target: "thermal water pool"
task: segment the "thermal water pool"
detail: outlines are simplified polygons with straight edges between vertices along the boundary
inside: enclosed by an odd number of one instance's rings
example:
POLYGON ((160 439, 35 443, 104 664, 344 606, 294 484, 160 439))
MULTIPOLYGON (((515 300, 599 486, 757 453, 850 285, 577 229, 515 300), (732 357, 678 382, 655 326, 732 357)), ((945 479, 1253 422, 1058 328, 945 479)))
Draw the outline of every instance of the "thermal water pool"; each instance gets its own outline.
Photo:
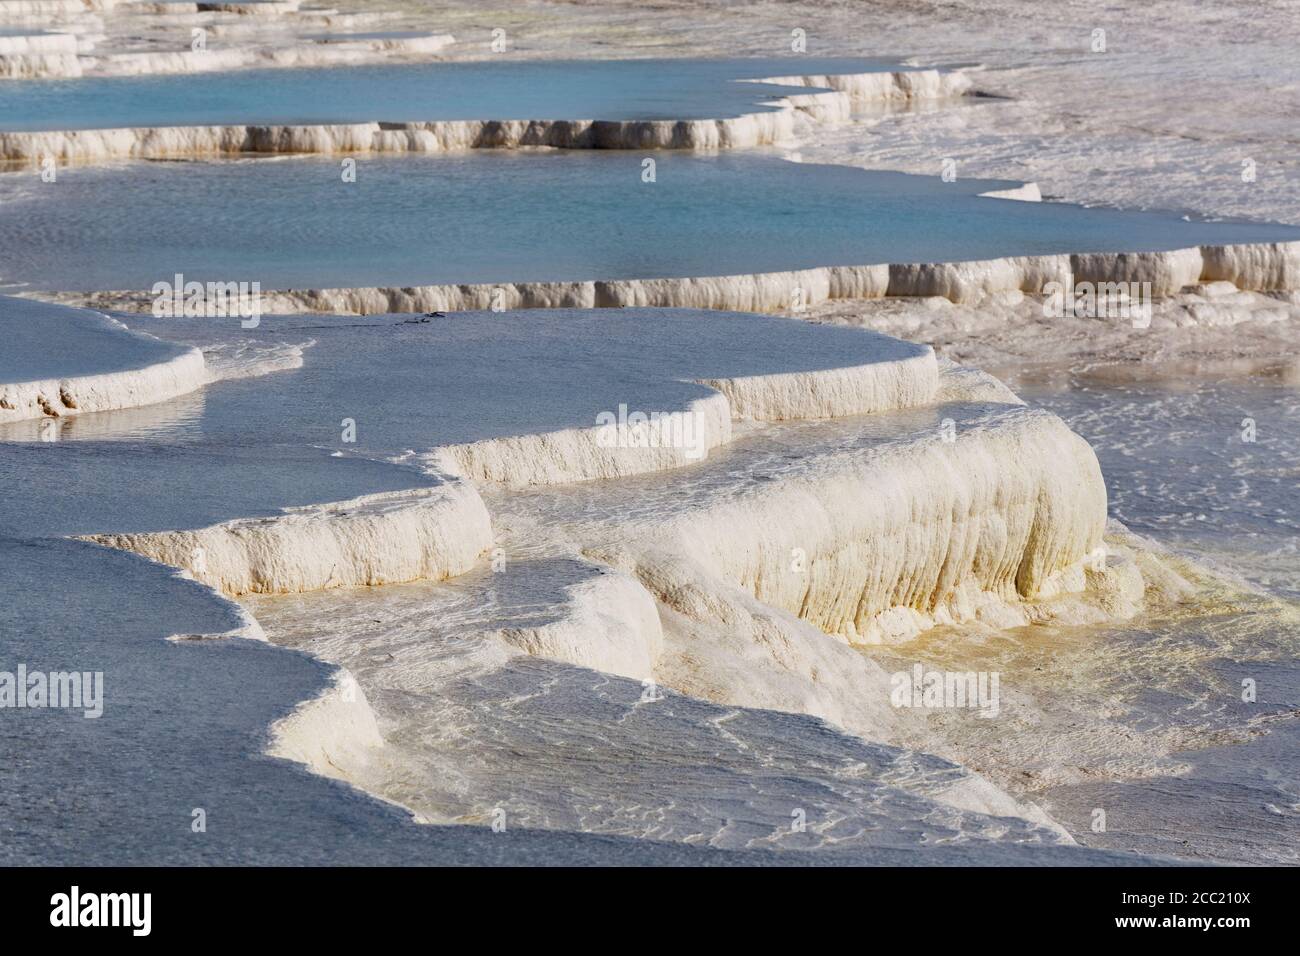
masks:
POLYGON ((623 152, 478 152, 448 156, 356 157, 355 182, 346 181, 340 158, 309 157, 205 162, 129 162, 113 166, 61 169, 54 184, 26 174, 0 175, 0 282, 44 291, 145 290, 182 272, 188 281, 259 281, 264 290, 714 276, 841 265, 964 261, 1047 254, 1170 250, 1202 245, 1300 240, 1300 229, 1277 224, 1187 221, 1173 215, 992 199, 979 194, 1016 185, 1001 181, 957 180, 788 162, 767 154, 657 154, 651 182, 640 154, 623 152))
POLYGON ((894 62, 861 58, 760 58, 752 59, 567 61, 500 61, 408 64, 157 76, 48 80, 0 85, 0 131, 91 129, 149 126, 233 124, 313 124, 385 121, 505 119, 588 119, 633 120, 723 118, 773 109, 763 104, 788 93, 807 93, 807 89, 735 81, 801 74, 849 74, 908 70, 894 62))

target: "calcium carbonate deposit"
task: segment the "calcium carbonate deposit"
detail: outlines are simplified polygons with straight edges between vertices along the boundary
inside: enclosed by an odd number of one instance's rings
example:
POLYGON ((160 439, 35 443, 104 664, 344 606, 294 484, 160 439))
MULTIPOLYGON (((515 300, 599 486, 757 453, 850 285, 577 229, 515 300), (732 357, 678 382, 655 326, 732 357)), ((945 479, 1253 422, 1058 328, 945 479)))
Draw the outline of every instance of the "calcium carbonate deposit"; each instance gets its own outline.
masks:
POLYGON ((1006 182, 942 179, 788 162, 762 155, 660 155, 647 182, 645 158, 611 150, 581 154, 505 154, 339 160, 286 158, 276 162, 126 163, 107 168, 65 170, 50 184, 24 173, 0 175, 0 240, 18 250, 1 267, 0 277, 25 291, 101 293, 78 300, 102 308, 157 309, 160 290, 183 281, 260 283, 266 312, 382 312, 573 306, 656 306, 798 312, 837 299, 938 296, 966 304, 1009 290, 1041 295, 1054 283, 1131 283, 1145 302, 1199 283, 1230 282, 1243 291, 1288 291, 1300 286, 1300 229, 1259 223, 1186 221, 1178 216, 991 198, 1006 182), (175 211, 180 207, 206 224, 199 232, 175 211), (33 236, 33 216, 46 225, 33 236))
POLYGON ((392 14, 362 12, 345 13, 327 8, 302 8, 298 0, 84 0, 0 0, 0 80, 33 80, 216 72, 236 69, 352 65, 441 55, 456 42, 452 34, 423 30, 364 30, 392 20, 392 14), (321 28, 338 28, 338 33, 320 34, 321 28))
MULTIPOLYGON (((717 706, 787 710, 819 717, 887 747, 871 758, 899 795, 893 837, 849 841, 842 849, 908 845, 907 806, 940 805, 957 842, 1069 843, 1064 831, 1037 808, 942 760, 926 758, 915 774, 889 770, 917 728, 889 703, 889 676, 851 643, 902 639, 937 622, 1069 614, 1141 600, 1141 576, 1125 564, 1096 559, 1104 528, 1104 493, 1092 451, 1050 416, 1027 411, 993 381, 937 365, 931 350, 870 334, 737 314, 626 311, 529 316, 486 312, 433 322, 396 319, 364 326, 337 319, 299 330, 283 319, 246 331, 235 321, 154 322, 205 353, 230 356, 233 342, 310 334, 300 368, 221 378, 206 386, 197 416, 169 426, 166 402, 156 422, 133 418, 79 435, 80 419, 68 419, 52 441, 8 445, 3 464, 47 497, 41 509, 13 511, 0 522, 12 541, 62 551, 75 539, 149 557, 225 594, 285 594, 283 608, 366 584, 382 602, 471 600, 472 617, 437 645, 429 681, 468 655, 482 679, 524 657, 626 678, 634 701, 682 692, 717 706), (815 451, 773 483, 747 491, 757 472, 681 496, 645 530, 631 513, 586 532, 527 507, 541 522, 521 548, 516 530, 498 531, 484 493, 511 496, 506 488, 620 475, 693 471, 730 451, 742 430, 839 419, 863 444, 815 451), (323 410, 319 394, 345 354, 353 366, 368 346, 373 364, 355 370, 363 378, 384 365, 407 413, 391 417, 386 394, 361 394, 350 418, 365 442, 337 431, 334 452, 277 443, 323 410), (494 396, 465 377, 502 373, 473 356, 509 357, 514 329, 522 371, 494 396), (852 524, 821 509, 880 486, 887 474, 914 504, 873 494, 852 524), (902 549, 861 549, 860 540, 936 535, 914 552, 920 562, 878 563, 902 549), (701 410, 700 395, 721 414, 703 416, 712 432, 695 456, 678 426, 701 410), (618 396, 644 413, 676 414, 656 431, 602 407, 618 396), (95 495, 52 480, 95 461, 95 495), (482 398, 448 420, 443 391, 482 398), (737 507, 747 512, 754 539, 709 530, 710 521, 739 531, 737 507), (935 525, 919 505, 967 515, 961 523, 935 525), (549 453, 568 467, 589 460, 581 474, 538 468, 549 453), (936 415, 962 416, 961 435, 951 443, 936 415), (566 382, 545 352, 563 355, 582 388, 566 382), (785 574, 794 540, 806 549, 806 568, 785 574), (698 347, 686 357, 672 347, 688 328, 698 347), (739 354, 727 346, 741 330, 758 349, 739 354), (419 374, 402 387, 398 354, 419 374), (297 408, 270 400, 296 391, 305 399, 297 408), (448 577, 469 582, 443 592, 436 583, 448 577), (615 333, 624 351, 597 347, 615 333), (930 476, 926 484, 905 475, 912 466, 930 476)), ((371 683, 345 676, 278 728, 271 749, 412 810, 423 821, 459 819, 482 809, 473 796, 411 792, 408 773, 446 755, 432 740, 401 758, 380 730, 399 717, 368 703, 371 683)), ((16 328, 70 315, 66 309, 5 299, 7 320, 16 328)), ((836 818, 881 814, 877 785, 826 810, 836 818)), ((719 845, 761 849, 784 825, 773 825, 719 845)), ((682 742, 714 725, 703 712, 683 719, 682 742)), ((178 622, 167 636, 184 645, 207 631, 178 622)), ((547 805, 526 802, 512 812, 540 825, 547 805)), ((608 822, 589 829, 627 836, 646 832, 608 822)), ((40 599, 21 602, 11 613, 39 615, 40 599)), ((279 604, 255 612, 279 621, 279 604)), ((689 813, 669 826, 693 827, 689 813)))
POLYGON ((177 346, 127 329, 120 323, 96 313, 7 299, 0 313, 0 335, 6 346, 0 357, 0 423, 43 418, 52 419, 161 402, 201 387, 208 379, 201 353, 193 347, 177 346))
POLYGON ((813 0, 763 5, 507 2, 454 5, 382 0, 334 10, 288 0, 0 0, 0 636, 0 674, 41 675, 38 692, 0 710, 12 759, 0 761, 0 861, 43 864, 606 863, 696 864, 1300 862, 1297 486, 1300 458, 1300 202, 1294 189, 1297 19, 1279 2, 1230 19, 1215 5, 986 1, 861 6, 813 0), (190 824, 199 809, 218 822, 200 838, 190 824))

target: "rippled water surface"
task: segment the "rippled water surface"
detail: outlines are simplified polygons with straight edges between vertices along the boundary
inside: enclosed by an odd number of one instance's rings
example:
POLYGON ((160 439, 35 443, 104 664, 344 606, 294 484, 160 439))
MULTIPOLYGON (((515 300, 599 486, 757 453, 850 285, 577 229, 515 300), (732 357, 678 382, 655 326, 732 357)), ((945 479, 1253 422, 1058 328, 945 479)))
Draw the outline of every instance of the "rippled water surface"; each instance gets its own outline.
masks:
POLYGON ((53 290, 147 290, 181 272, 190 281, 261 282, 263 290, 727 275, 848 264, 977 260, 1013 255, 1173 249, 1202 244, 1298 239, 1300 229, 1276 225, 1185 221, 1177 216, 983 198, 979 193, 1012 185, 1008 182, 963 180, 787 162, 764 154, 695 155, 656 153, 653 181, 646 181, 646 157, 632 151, 506 152, 483 150, 460 155, 357 157, 356 182, 344 182, 339 158, 310 157, 204 162, 143 162, 62 170, 55 184, 17 173, 0 176, 0 281, 53 290))
POLYGON ((796 73, 834 74, 906 69, 890 62, 862 58, 718 59, 695 60, 507 61, 360 66, 343 69, 315 68, 180 75, 49 80, 0 86, 0 130, 50 130, 144 126, 240 124, 320 124, 359 122, 476 119, 586 119, 631 120, 719 118, 765 110, 762 103, 784 93, 808 90, 735 82, 796 73))

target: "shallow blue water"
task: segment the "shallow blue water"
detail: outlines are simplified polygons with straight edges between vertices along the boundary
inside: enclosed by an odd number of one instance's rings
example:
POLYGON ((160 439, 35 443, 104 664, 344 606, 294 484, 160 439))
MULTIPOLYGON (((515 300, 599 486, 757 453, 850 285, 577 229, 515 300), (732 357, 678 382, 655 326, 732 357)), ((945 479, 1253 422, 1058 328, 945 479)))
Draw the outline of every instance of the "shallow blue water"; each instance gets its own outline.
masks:
POLYGON ((25 174, 0 175, 0 281, 58 290, 147 289, 181 271, 189 281, 260 281, 264 289, 608 279, 737 274, 842 264, 974 260, 1013 255, 1172 249, 1201 244, 1300 239, 1295 226, 1185 221, 1173 215, 988 199, 977 194, 1010 184, 997 181, 957 180, 788 162, 769 155, 659 154, 654 183, 642 182, 642 156, 619 152, 476 153, 467 156, 358 158, 356 182, 344 183, 338 158, 150 163, 67 169, 50 185, 25 174))
POLYGON ((905 69, 893 63, 863 58, 748 59, 510 62, 432 63, 136 77, 45 80, 0 84, 0 131, 222 124, 314 124, 352 122, 475 119, 591 119, 624 120, 723 118, 762 110, 760 103, 791 89, 733 82, 777 75, 855 73, 905 69))
MULTIPOLYGON (((283 760, 261 755, 268 725, 326 686, 332 667, 302 654, 244 639, 166 642, 172 633, 215 634, 239 625, 233 607, 207 588, 177 578, 171 570, 131 555, 70 541, 19 541, 0 536, 0 577, 11 590, 0 606, 0 670, 26 665, 28 672, 97 671, 103 674, 103 715, 90 720, 74 709, 5 709, 0 742, 0 818, 4 823, 0 862, 7 865, 390 864, 497 865, 656 864, 771 865, 848 864, 941 865, 1011 863, 1114 864, 1126 858, 1060 847, 995 842, 927 847, 862 847, 811 854, 729 850, 554 830, 413 824, 405 812, 283 760), (206 832, 191 830, 196 807, 206 811, 206 832)), ((805 718, 785 718, 785 731, 804 723, 824 739, 822 749, 852 757, 862 746, 805 718)), ((595 693, 608 694, 616 680, 601 679, 595 693)), ((682 705, 704 711, 722 709, 686 700, 682 705)), ((745 723, 782 721, 759 713, 745 723)), ((732 708, 726 718, 745 719, 732 708)))
POLYGON ((145 337, 124 335, 118 323, 77 309, 69 309, 7 297, 0 306, 5 317, 0 352, 0 382, 24 382, 101 374, 144 365, 167 362, 185 354, 187 350, 145 337), (51 323, 67 322, 75 325, 81 348, 74 350, 53 347, 51 323))
MULTIPOLYGON (((811 327, 797 320, 717 312, 623 309, 464 313, 418 325, 392 315, 367 319, 309 316, 263 319, 258 329, 242 330, 237 320, 127 318, 131 327, 197 346, 306 344, 302 369, 217 383, 206 388, 193 415, 168 423, 171 402, 140 409, 116 435, 95 428, 97 416, 72 417, 62 422, 62 437, 77 439, 85 426, 92 438, 165 436, 168 441, 216 443, 224 456, 241 443, 293 445, 303 443, 382 456, 489 438, 594 426, 597 415, 625 404, 632 410, 677 410, 712 393, 696 380, 834 368, 923 355, 925 347, 842 327, 811 327), (357 422, 356 444, 341 444, 340 422, 347 416, 357 422)), ((0 439, 31 437, 34 424, 23 422, 0 427, 0 439)), ((203 474, 198 454, 165 463, 186 473, 203 474)), ((253 495, 260 479, 252 465, 235 486, 253 495)))
MULTIPOLYGON (((744 852, 517 828, 416 826, 394 808, 262 753, 269 724, 323 688, 332 668, 300 654, 242 640, 165 642, 170 634, 220 634, 240 624, 233 607, 213 592, 136 556, 52 537, 102 530, 191 527, 237 515, 264 515, 284 506, 429 482, 383 462, 338 458, 307 446, 345 414, 356 415, 362 442, 432 440, 472 426, 478 434, 573 420, 616 398, 660 395, 664 377, 822 367, 853 360, 852 343, 873 340, 862 332, 755 316, 624 310, 616 312, 484 314, 417 326, 296 319, 319 327, 299 331, 274 322, 242 335, 284 339, 305 331, 318 340, 300 370, 208 386, 198 431, 149 430, 149 441, 0 444, 0 560, 0 670, 103 672, 103 716, 93 720, 66 709, 4 711, 0 740, 0 863, 599 863, 865 863, 1116 862, 1118 858, 1059 847, 997 843, 900 849, 888 830, 879 836, 887 845, 821 849, 817 855, 744 852), (194 808, 205 809, 209 830, 197 835, 190 827, 194 808)), ((618 724, 620 753, 638 732, 653 735, 685 770, 685 795, 714 792, 722 779, 712 747, 693 759, 674 734, 699 727, 743 740, 730 786, 745 789, 740 772, 760 775, 765 789, 752 801, 786 823, 791 789, 805 786, 758 762, 748 747, 762 741, 789 762, 819 767, 890 758, 810 718, 745 712, 684 698, 642 713, 640 684, 554 663, 525 661, 482 689, 535 703, 526 715, 552 722, 561 680, 583 694, 589 722, 618 724)), ((580 730, 561 742, 590 755, 580 730)), ((658 783, 674 800, 678 782, 667 777, 658 783)), ((886 348, 915 354, 919 347, 898 343, 886 348)), ((833 807, 845 801, 832 791, 821 791, 833 807)), ((699 388, 679 383, 674 398, 699 388)), ((152 407, 165 418, 173 402, 152 407)))
POLYGON ((39 537, 96 533, 122 533, 199 528, 238 518, 269 517, 291 507, 345 500, 364 495, 437 485, 438 481, 405 468, 359 458, 333 457, 326 450, 294 445, 172 445, 124 441, 103 443, 58 441, 8 444, 0 455, 0 484, 8 488, 41 485, 41 508, 32 508, 28 499, 13 494, 0 501, 0 535, 39 537))
POLYGON ((1248 382, 1202 380, 1192 383, 1092 386, 1063 391, 1021 388, 1020 395, 1057 413, 1095 448, 1106 480, 1111 514, 1126 526, 1201 561, 1207 561, 1284 599, 1300 600, 1300 390, 1272 380, 1248 382))
MULTIPOLYGON (((562 864, 631 861, 677 863, 796 863, 802 859, 758 853, 736 854, 582 834, 415 825, 404 812, 290 763, 261 755, 268 725, 325 687, 332 668, 309 657, 247 640, 165 642, 172 633, 217 634, 240 624, 233 607, 207 588, 177 578, 171 570, 130 555, 76 542, 16 540, 0 536, 0 576, 6 583, 6 600, 0 603, 0 670, 102 672, 103 714, 95 720, 64 708, 5 709, 0 744, 0 816, 5 823, 0 862, 9 865, 498 863, 562 864), (207 831, 195 834, 190 828, 196 807, 206 811, 207 831)), ((1016 848, 992 848, 993 859, 1009 858, 1016 848)))
MULTIPOLYGON (((1134 853, 1174 856, 1222 865, 1297 865, 1300 861, 1300 723, 1294 716, 1300 697, 1300 667, 1294 661, 1216 660, 1214 670, 1227 690, 1237 689, 1245 676, 1259 682, 1259 703, 1238 706, 1240 723, 1261 713, 1291 712, 1290 716, 1266 722, 1267 733, 1226 746, 1211 747, 1179 754, 1190 769, 1180 776, 1073 785, 1052 790, 1047 796, 1048 807, 1056 819, 1065 822, 1082 845, 1134 853), (1108 808, 1108 832, 1093 834, 1089 825, 1094 807, 1108 808)), ((1179 639, 1190 642, 1224 624, 1222 619, 1187 623, 1179 639)), ((1168 700, 1155 704, 1168 708, 1168 700)))
POLYGON ((1232 604, 1194 617, 1152 621, 1110 636, 1112 645, 1146 641, 1174 652, 1195 647, 1202 659, 1178 675, 1186 684, 1154 679, 1142 704, 1156 727, 1172 721, 1246 730, 1249 720, 1274 715, 1256 729, 1267 733, 1244 742, 1179 753, 1191 768, 1182 776, 1066 786, 1049 793, 1049 810, 1089 846, 1251 865, 1300 863, 1300 720, 1300 667, 1294 650, 1300 581, 1300 391, 1276 381, 1202 380, 1190 383, 1089 386, 1068 390, 1020 389, 1022 396, 1059 414, 1095 448, 1106 480, 1111 514, 1128 527, 1198 562, 1261 589, 1262 596, 1234 595, 1232 604), (1088 826, 1092 807, 1108 807, 1109 832, 1093 834, 1088 826), (1257 700, 1243 703, 1239 695, 1244 677, 1256 682, 1257 700))

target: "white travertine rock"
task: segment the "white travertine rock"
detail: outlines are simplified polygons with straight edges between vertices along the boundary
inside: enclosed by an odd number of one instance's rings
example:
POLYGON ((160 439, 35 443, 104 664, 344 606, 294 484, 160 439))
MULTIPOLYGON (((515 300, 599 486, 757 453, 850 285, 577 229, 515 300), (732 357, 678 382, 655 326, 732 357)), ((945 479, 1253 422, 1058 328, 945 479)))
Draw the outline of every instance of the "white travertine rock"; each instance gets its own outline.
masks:
POLYGON ((4 299, 0 301, 0 335, 5 343, 5 364, 0 367, 0 424, 44 417, 61 418, 92 412, 129 408, 165 401, 199 388, 211 380, 199 349, 162 342, 96 312, 16 299, 4 299), (115 360, 107 360, 104 353, 111 348, 115 360), (59 361, 48 360, 51 353, 61 356, 59 361))
POLYGON ((0 423, 43 417, 58 418, 99 411, 117 410, 162 402, 197 389, 209 381, 202 354, 195 348, 179 356, 150 366, 107 373, 23 382, 0 383, 0 423))
POLYGON ((1019 201, 1042 202, 1042 196, 1039 185, 1034 182, 1028 182, 1019 186, 1000 190, 993 190, 979 194, 987 198, 994 198, 1019 201))
POLYGON ((609 442, 603 426, 567 429, 540 434, 513 436, 440 447, 426 457, 441 470, 471 479, 520 486, 619 477, 674 468, 696 462, 732 439, 732 419, 775 421, 824 418, 892 411, 931 404, 939 387, 938 367, 933 351, 927 348, 913 355, 840 368, 727 378, 699 380, 718 393, 692 402, 686 410, 667 410, 647 426, 644 443, 633 448, 609 442))
POLYGON ((768 422, 828 418, 879 413, 924 406, 933 402, 939 383, 938 367, 933 351, 928 348, 914 355, 845 368, 702 380, 701 384, 717 389, 727 398, 733 418, 768 422))
POLYGON ((653 680, 664 642, 656 601, 635 578, 623 572, 607 568, 603 573, 566 588, 564 605, 556 617, 534 626, 511 626, 489 633, 511 647, 531 655, 565 662, 637 680, 653 680))
POLYGON ((487 510, 473 486, 461 481, 433 487, 370 495, 348 501, 286 509, 283 514, 267 518, 240 519, 197 530, 87 535, 86 540, 136 553, 162 563, 188 570, 196 579, 226 594, 291 593, 343 586, 371 586, 417 580, 440 580, 466 572, 492 541, 491 525, 487 510))
MULTIPOLYGON (((1027 256, 959 262, 832 266, 791 271, 733 275, 614 280, 342 288, 269 291, 263 294, 266 312, 284 314, 324 313, 368 315, 394 312, 465 311, 484 309, 658 307, 760 312, 796 312, 834 300, 894 297, 942 297, 956 303, 972 303, 1005 291, 1041 295, 1050 282, 1151 282, 1151 296, 1161 298, 1202 282, 1229 281, 1242 291, 1285 291, 1300 288, 1300 242, 1195 247, 1164 252, 1027 256)), ((62 294, 59 299, 99 308, 142 309, 148 298, 136 290, 62 294)))
POLYGON ((1198 247, 1163 252, 1074 254, 1070 256, 1070 267, 1076 282, 1106 283, 1123 282, 1150 282, 1152 296, 1163 297, 1176 293, 1182 288, 1196 284, 1204 273, 1203 249, 1198 247))
POLYGON ((1203 267, 1201 279, 1205 282, 1227 281, 1242 289, 1257 291, 1286 291, 1300 289, 1300 243, 1246 244, 1202 247, 1203 267))
POLYGON ((1064 281, 1069 271, 1069 256, 1060 255, 1015 257, 978 261, 889 265, 888 296, 940 296, 958 302, 976 300, 993 292, 1011 289, 1028 292, 1041 292, 1044 285, 1052 281, 1064 281))
POLYGON ((692 402, 687 410, 666 412, 647 428, 644 446, 628 447, 603 440, 607 432, 600 426, 572 428, 538 434, 510 436, 441 447, 428 454, 426 459, 442 471, 478 481, 490 481, 512 486, 541 485, 625 476, 680 467, 705 457, 710 450, 731 441, 731 411, 725 396, 718 395, 692 402), (687 441, 675 440, 672 435, 687 436, 687 441))
POLYGON ((769 481, 758 491, 673 522, 661 522, 652 537, 673 553, 687 554, 721 580, 737 583, 767 605, 786 610, 824 631, 859 642, 903 641, 936 624, 979 619, 1028 623, 1034 618, 1026 603, 1085 589, 1087 564, 1096 560, 1106 522, 1106 491, 1092 448, 1055 417, 1042 411, 1012 407, 974 426, 963 426, 950 444, 937 433, 919 435, 818 464, 818 471, 798 479, 769 481), (807 567, 792 571, 791 554, 803 552, 807 567))
POLYGON ((0 33, 0 55, 5 57, 28 54, 62 54, 75 56, 79 51, 78 39, 74 34, 40 31, 0 33))
MULTIPOLYGON (((833 80, 858 92, 831 90, 774 99, 777 109, 725 118, 690 120, 461 120, 313 125, 134 127, 101 130, 31 131, 0 133, 0 160, 32 161, 48 155, 65 162, 91 162, 125 158, 159 158, 237 153, 438 152, 476 148, 507 148, 545 146, 560 148, 712 150, 755 147, 789 140, 793 135, 795 114, 803 113, 825 122, 843 122, 850 117, 855 100, 904 100, 963 93, 970 83, 958 74, 919 72, 864 74, 855 87, 855 75, 813 78, 833 80)), ((117 69, 128 72, 182 72, 249 64, 212 60, 215 50, 198 53, 142 54, 134 61, 118 58, 117 69)), ((225 57, 271 57, 275 65, 308 65, 314 57, 334 62, 347 52, 326 44, 262 51, 231 49, 225 57)))
POLYGON ((266 751, 269 755, 299 762, 316 774, 361 786, 370 774, 372 762, 380 756, 386 745, 374 713, 361 686, 346 669, 338 669, 329 684, 318 696, 299 703, 291 713, 274 724, 270 730, 270 741, 266 751))
POLYGON ((77 78, 83 75, 82 63, 74 51, 73 53, 28 53, 9 55, 0 55, 0 79, 77 78))
POLYGON ((0 0, 0 23, 7 19, 32 19, 108 11, 117 6, 117 0, 0 0))
POLYGON ((967 94, 972 88, 972 81, 962 72, 942 72, 935 70, 774 77, 758 81, 789 86, 819 87, 847 95, 852 101, 904 101, 953 98, 967 94))

